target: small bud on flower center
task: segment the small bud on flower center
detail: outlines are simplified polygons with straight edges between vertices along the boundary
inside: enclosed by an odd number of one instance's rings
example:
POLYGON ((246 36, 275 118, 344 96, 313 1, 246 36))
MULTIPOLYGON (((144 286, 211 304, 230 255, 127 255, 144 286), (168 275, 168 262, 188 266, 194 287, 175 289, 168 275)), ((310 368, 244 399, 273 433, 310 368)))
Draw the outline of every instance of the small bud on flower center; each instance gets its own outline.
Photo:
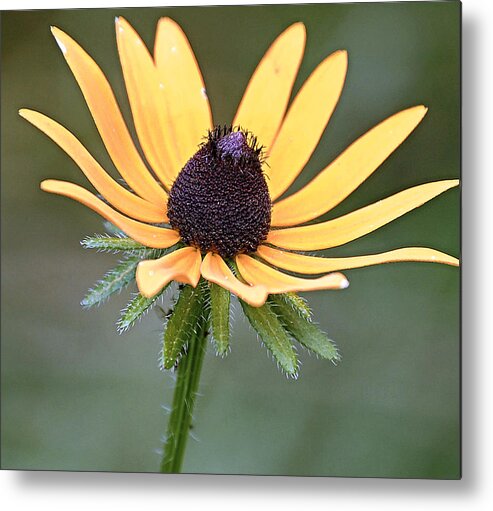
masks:
POLYGON ((252 253, 266 238, 270 228, 271 216, 271 202, 266 181, 262 169, 261 148, 257 147, 255 138, 248 132, 229 127, 217 127, 209 132, 208 139, 190 159, 178 175, 170 191, 168 206, 168 216, 172 227, 179 232, 184 243, 197 247, 203 252, 213 251, 226 258, 232 257, 240 253, 252 253))

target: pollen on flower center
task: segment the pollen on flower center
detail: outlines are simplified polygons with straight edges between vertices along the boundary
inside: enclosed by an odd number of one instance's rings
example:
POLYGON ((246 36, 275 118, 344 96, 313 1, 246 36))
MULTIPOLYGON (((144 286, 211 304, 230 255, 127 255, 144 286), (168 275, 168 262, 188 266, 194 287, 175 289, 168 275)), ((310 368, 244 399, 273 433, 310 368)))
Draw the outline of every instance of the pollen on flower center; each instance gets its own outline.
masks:
POLYGON ((262 169, 261 148, 257 147, 255 138, 248 132, 232 127, 217 127, 209 133, 207 140, 190 159, 178 175, 170 191, 168 206, 168 217, 173 228, 177 230, 185 243, 197 247, 203 252, 211 251, 219 253, 223 257, 232 257, 240 253, 253 253, 266 238, 270 228, 271 218, 271 201, 266 181, 262 169))

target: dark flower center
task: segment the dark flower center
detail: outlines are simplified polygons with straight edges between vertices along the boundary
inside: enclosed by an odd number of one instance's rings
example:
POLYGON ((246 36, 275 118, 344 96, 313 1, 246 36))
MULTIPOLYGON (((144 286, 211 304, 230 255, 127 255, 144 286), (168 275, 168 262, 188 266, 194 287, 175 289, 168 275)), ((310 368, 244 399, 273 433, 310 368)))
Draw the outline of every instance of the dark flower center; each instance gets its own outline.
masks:
POLYGON ((217 127, 209 133, 207 140, 190 159, 178 175, 170 191, 168 206, 168 216, 172 227, 177 230, 185 243, 199 248, 202 252, 213 251, 226 258, 242 253, 254 252, 266 238, 270 228, 271 216, 271 202, 266 181, 262 169, 261 148, 257 146, 256 140, 251 133, 232 127, 217 127))

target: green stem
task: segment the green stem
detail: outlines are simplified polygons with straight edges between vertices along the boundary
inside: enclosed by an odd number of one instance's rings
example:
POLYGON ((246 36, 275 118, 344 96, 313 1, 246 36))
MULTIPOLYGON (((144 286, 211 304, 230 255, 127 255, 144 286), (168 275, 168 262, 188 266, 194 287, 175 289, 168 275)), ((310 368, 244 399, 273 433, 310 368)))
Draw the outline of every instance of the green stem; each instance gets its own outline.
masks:
POLYGON ((160 469, 160 473, 180 473, 192 420, 192 415, 195 403, 203 360, 206 349, 207 329, 207 323, 206 319, 201 319, 197 325, 197 332, 189 342, 186 354, 180 359, 177 371, 177 377, 174 394, 172 408, 169 420, 166 441, 164 448, 164 453, 160 469))

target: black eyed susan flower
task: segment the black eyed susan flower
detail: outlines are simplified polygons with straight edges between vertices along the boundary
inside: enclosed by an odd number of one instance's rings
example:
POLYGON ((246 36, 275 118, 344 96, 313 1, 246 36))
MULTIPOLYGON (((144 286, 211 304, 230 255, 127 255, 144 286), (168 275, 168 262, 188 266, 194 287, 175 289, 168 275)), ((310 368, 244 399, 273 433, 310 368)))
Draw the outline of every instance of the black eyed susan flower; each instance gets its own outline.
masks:
POLYGON ((317 222, 317 218, 334 208, 364 182, 415 129, 428 110, 420 105, 398 112, 359 137, 302 189, 281 199, 310 159, 336 106, 343 88, 348 64, 346 51, 337 51, 318 64, 290 104, 291 91, 305 50, 305 27, 297 22, 276 38, 254 72, 230 126, 214 126, 204 80, 186 36, 175 22, 166 17, 159 21, 153 55, 127 20, 115 19, 118 50, 135 128, 145 161, 132 140, 109 83, 95 61, 69 36, 56 27, 51 29, 81 89, 106 148, 124 183, 112 179, 71 132, 40 112, 23 109, 20 114, 56 142, 76 162, 100 196, 72 183, 55 180, 42 181, 42 190, 69 197, 96 211, 118 229, 118 235, 89 238, 84 246, 126 252, 127 257, 86 297, 85 306, 97 303, 135 279, 140 293, 131 301, 119 325, 124 330, 152 305, 172 281, 179 283, 181 291, 172 313, 168 313, 162 364, 170 369, 189 348, 193 335, 210 327, 220 354, 228 352, 230 292, 237 296, 249 320, 285 372, 296 376, 298 365, 291 343, 292 338, 321 356, 337 361, 337 350, 309 320, 309 308, 295 293, 303 291, 346 288, 349 280, 339 271, 396 261, 422 261, 458 265, 458 259, 427 247, 400 248, 377 254, 330 258, 303 254, 342 245, 368 234, 457 185, 456 179, 418 185, 332 220, 317 222))

